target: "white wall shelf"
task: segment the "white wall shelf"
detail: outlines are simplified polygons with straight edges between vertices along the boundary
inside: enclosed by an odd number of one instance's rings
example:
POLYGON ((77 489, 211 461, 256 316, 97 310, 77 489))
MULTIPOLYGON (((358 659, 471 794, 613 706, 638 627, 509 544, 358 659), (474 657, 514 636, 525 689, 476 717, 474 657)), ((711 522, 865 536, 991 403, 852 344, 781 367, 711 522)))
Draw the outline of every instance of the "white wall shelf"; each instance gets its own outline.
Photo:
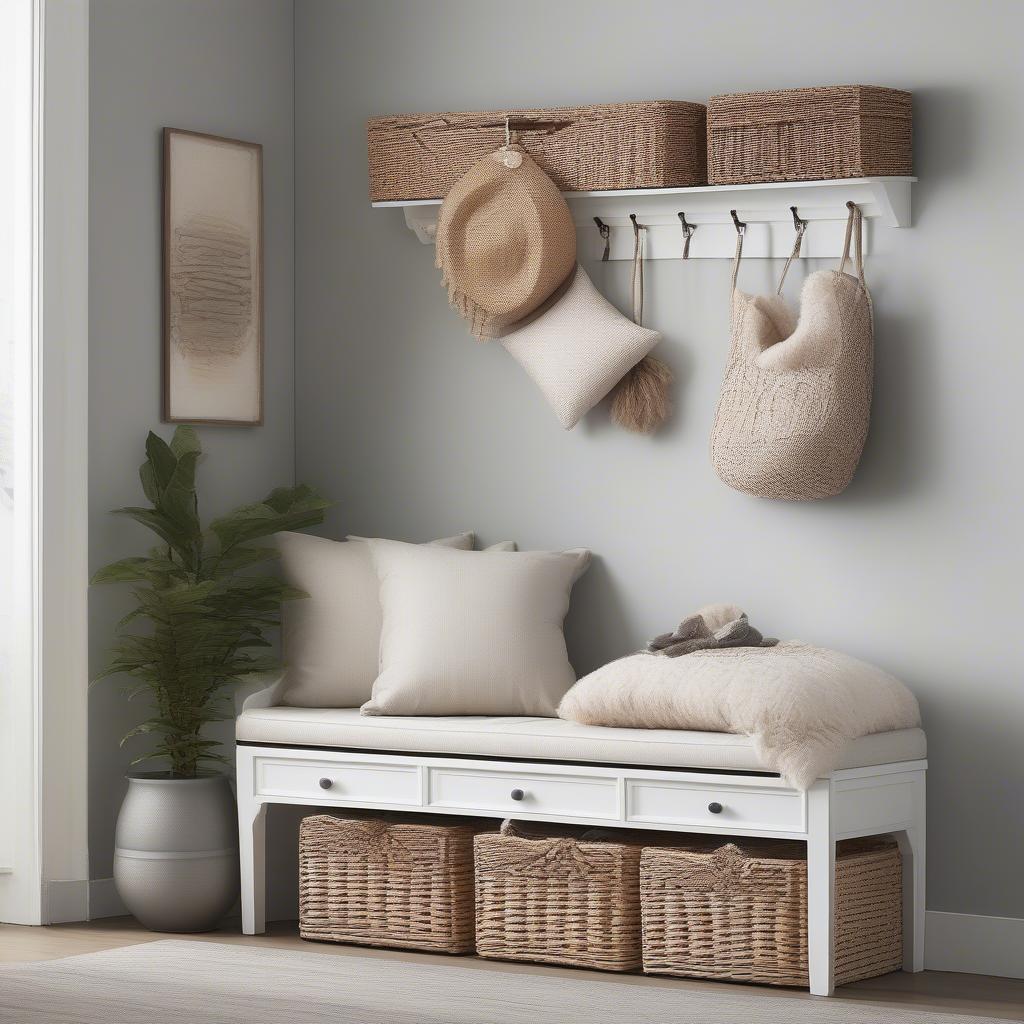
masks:
MULTIPOLYGON (((775 258, 789 256, 794 240, 793 206, 801 219, 807 221, 802 250, 804 258, 840 256, 849 200, 861 207, 867 226, 864 249, 868 250, 874 224, 897 228, 911 225, 911 177, 869 177, 836 180, 680 188, 564 193, 577 224, 580 259, 600 260, 604 244, 594 220, 595 215, 610 227, 610 260, 632 259, 634 242, 630 213, 647 229, 645 249, 647 259, 679 259, 684 236, 678 213, 683 212, 688 223, 696 226, 690 245, 690 258, 732 258, 737 235, 729 212, 735 209, 740 220, 747 224, 744 246, 744 257, 775 258)), ((440 199, 373 203, 374 208, 402 207, 407 225, 424 244, 433 244, 440 199)))

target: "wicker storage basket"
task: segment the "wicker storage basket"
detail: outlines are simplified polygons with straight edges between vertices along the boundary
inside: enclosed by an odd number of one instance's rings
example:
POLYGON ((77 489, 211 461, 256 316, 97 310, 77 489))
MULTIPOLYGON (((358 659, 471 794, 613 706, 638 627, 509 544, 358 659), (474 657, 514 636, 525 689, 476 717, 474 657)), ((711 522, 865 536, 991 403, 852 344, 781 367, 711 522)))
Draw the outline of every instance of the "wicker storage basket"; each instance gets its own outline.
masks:
POLYGON ((713 185, 781 181, 818 180, 880 175, 912 175, 912 133, 911 94, 902 91, 872 86, 839 86, 713 96, 709 101, 707 116, 708 144, 708 181, 713 185))
POLYGON ((563 191, 579 191, 700 185, 706 182, 706 108, 700 104, 678 101, 648 102, 508 111, 418 114, 372 118, 368 123, 370 197, 373 202, 442 198, 474 163, 496 150, 505 142, 505 116, 522 146, 563 191))
POLYGON ((476 947, 480 957, 550 963, 618 971, 639 970, 642 961, 639 892, 640 843, 591 839, 579 829, 538 829, 525 833, 505 823, 500 834, 477 835, 475 843, 476 871, 476 947))
POLYGON ((299 845, 299 887, 300 935, 307 939, 469 954, 473 949, 474 925, 473 876, 473 835, 494 823, 424 818, 406 821, 392 817, 364 817, 355 815, 343 818, 327 815, 307 817, 301 822, 299 845))
MULTIPOLYGON (((808 986, 807 911, 807 876, 804 844, 757 840, 704 852, 650 848, 644 851, 641 866, 644 971, 653 973, 804 987, 808 986)), ((893 842, 855 840, 839 844, 836 861, 835 981, 840 984, 884 974, 902 967, 901 859, 893 842)))

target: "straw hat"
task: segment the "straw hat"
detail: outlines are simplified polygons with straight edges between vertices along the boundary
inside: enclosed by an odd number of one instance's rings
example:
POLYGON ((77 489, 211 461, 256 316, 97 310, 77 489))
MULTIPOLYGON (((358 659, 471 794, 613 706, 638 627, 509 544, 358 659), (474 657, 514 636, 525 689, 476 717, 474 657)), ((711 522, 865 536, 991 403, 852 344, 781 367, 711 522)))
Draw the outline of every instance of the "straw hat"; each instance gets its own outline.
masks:
POLYGON ((472 333, 478 337, 499 337, 526 323, 550 304, 572 279, 576 265, 576 234, 573 219, 565 200, 553 182, 519 146, 511 143, 477 163, 454 185, 441 206, 436 235, 436 258, 453 307, 469 321, 472 333))

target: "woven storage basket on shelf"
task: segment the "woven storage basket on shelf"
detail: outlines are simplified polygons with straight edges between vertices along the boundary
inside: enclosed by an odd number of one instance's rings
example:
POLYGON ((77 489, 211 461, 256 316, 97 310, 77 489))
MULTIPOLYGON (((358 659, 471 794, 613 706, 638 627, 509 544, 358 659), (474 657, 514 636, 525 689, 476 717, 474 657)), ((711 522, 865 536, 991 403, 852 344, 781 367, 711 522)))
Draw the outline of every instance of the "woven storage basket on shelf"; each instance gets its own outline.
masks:
POLYGON ((709 101, 707 115, 708 149, 708 182, 713 185, 782 181, 819 180, 856 177, 912 174, 912 132, 911 93, 873 86, 838 86, 713 96, 709 101))
POLYGON ((442 198, 476 161, 496 151, 505 141, 505 119, 525 150, 563 191, 580 191, 701 185, 706 182, 706 108, 701 104, 679 101, 646 102, 520 110, 399 115, 373 118, 367 124, 371 202, 442 198))
POLYGON ((639 894, 639 867, 642 844, 582 838, 583 830, 531 828, 528 834, 506 823, 500 834, 477 835, 475 843, 476 873, 476 947, 480 957, 541 962, 618 971, 638 970, 641 965, 641 936, 639 894))
POLYGON ((307 817, 300 824, 299 871, 300 936, 308 939, 456 953, 472 953, 474 936, 473 837, 483 828, 495 828, 494 822, 418 818, 411 821, 393 817, 361 816, 357 812, 343 818, 327 815, 307 817))
MULTIPOLYGON (((808 983, 806 847, 800 843, 755 840, 706 852, 650 848, 644 851, 641 866, 644 971, 651 973, 805 987, 808 983)), ((835 981, 840 984, 888 973, 902 966, 901 859, 895 843, 875 840, 853 840, 839 844, 836 860, 835 904, 835 981)))

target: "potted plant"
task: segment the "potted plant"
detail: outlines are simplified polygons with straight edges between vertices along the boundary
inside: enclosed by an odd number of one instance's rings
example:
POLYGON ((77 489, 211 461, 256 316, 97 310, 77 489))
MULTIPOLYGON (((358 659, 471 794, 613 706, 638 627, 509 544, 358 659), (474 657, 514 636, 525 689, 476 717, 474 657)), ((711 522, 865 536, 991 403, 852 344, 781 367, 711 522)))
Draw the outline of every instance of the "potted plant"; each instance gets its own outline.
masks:
POLYGON ((230 764, 204 730, 209 723, 229 718, 230 690, 252 674, 277 668, 266 633, 279 624, 282 600, 303 595, 273 576, 253 569, 277 557, 274 545, 253 543, 279 532, 320 524, 327 502, 307 486, 274 489, 262 502, 241 507, 202 529, 194 479, 202 448, 192 427, 178 426, 169 444, 150 431, 139 478, 150 505, 115 510, 152 530, 161 542, 144 556, 124 558, 97 571, 92 583, 133 583, 134 607, 118 624, 112 661, 99 678, 123 674, 133 678, 127 699, 149 698, 150 715, 123 738, 145 734, 156 740, 154 747, 131 763, 162 762, 158 770, 130 772, 128 792, 116 822, 114 883, 127 908, 146 926, 161 931, 201 931, 215 927, 235 901, 238 889, 237 826, 229 778, 216 769, 230 764))

